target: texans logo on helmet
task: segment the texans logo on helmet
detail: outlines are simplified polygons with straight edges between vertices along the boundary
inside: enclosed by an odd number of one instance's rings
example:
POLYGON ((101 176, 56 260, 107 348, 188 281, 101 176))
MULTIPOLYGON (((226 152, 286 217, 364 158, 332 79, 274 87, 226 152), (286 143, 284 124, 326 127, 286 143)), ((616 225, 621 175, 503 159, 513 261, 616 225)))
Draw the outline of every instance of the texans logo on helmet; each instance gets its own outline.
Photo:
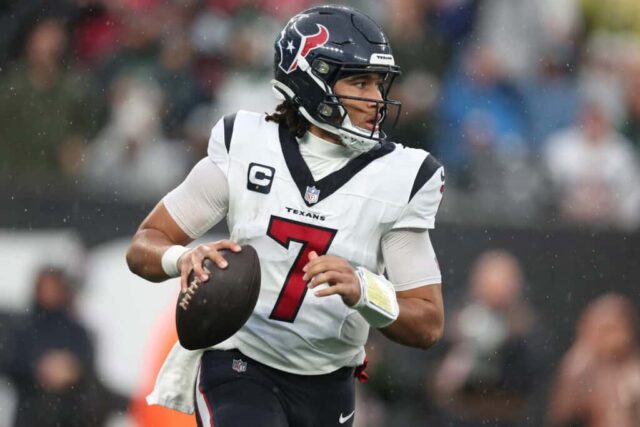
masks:
POLYGON ((285 73, 289 74, 297 69, 299 57, 306 57, 309 52, 326 44, 329 39, 329 32, 325 26, 317 24, 318 32, 311 35, 304 35, 294 26, 296 36, 291 38, 285 39, 284 32, 278 43, 281 55, 279 66, 285 73))

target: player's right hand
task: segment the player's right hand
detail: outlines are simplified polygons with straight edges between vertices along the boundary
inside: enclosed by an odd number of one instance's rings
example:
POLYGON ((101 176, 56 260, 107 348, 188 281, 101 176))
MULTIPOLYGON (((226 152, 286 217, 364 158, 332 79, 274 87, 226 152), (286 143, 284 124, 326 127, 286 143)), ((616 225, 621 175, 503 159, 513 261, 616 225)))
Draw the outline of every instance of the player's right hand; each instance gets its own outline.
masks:
POLYGON ((214 242, 199 245, 184 253, 180 258, 178 264, 181 272, 180 283, 182 292, 186 292, 188 285, 188 276, 193 269, 195 276, 202 282, 208 280, 210 271, 203 267, 203 262, 205 258, 211 259, 219 268, 223 269, 227 267, 228 263, 219 252, 221 249, 228 249, 234 252, 241 252, 241 247, 239 244, 230 240, 222 240, 214 242))

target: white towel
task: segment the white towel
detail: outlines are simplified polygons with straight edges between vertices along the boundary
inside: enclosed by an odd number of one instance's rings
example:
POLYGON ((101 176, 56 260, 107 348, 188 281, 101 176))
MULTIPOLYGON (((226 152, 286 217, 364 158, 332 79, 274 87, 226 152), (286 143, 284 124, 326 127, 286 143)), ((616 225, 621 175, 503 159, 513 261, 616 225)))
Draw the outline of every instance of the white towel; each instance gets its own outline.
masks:
POLYGON ((194 398, 195 386, 200 364, 201 357, 206 349, 190 351, 184 348, 177 342, 176 342, 166 359, 158 375, 153 391, 146 398, 148 405, 159 405, 192 415, 195 409, 194 398))

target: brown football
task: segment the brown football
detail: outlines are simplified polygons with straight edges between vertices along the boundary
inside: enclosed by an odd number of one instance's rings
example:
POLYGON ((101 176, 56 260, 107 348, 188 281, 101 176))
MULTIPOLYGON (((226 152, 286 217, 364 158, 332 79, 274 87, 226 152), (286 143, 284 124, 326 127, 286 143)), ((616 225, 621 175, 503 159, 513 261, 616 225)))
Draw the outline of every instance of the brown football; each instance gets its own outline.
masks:
POLYGON ((210 272, 208 281, 202 282, 196 279, 193 271, 189 274, 187 292, 180 292, 176 308, 176 324, 179 341, 184 348, 191 350, 206 348, 219 343, 230 337, 243 326, 255 308, 260 289, 261 276, 259 259, 254 247, 244 244, 241 251, 237 253, 227 250, 219 251, 228 262, 228 266, 222 270, 208 258, 202 263, 210 272))

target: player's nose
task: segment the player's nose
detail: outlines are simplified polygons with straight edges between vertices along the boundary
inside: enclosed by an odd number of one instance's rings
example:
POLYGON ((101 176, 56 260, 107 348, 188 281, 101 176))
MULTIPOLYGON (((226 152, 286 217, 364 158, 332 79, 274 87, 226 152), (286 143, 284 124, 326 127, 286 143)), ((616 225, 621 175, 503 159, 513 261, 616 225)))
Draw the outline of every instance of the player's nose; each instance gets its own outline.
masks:
POLYGON ((373 110, 377 111, 380 107, 380 102, 383 99, 380 90, 374 87, 374 88, 368 90, 365 96, 367 99, 366 105, 368 110, 373 110))
POLYGON ((367 86, 367 98, 377 101, 381 101, 383 99, 382 94, 378 85, 372 84, 367 86))

